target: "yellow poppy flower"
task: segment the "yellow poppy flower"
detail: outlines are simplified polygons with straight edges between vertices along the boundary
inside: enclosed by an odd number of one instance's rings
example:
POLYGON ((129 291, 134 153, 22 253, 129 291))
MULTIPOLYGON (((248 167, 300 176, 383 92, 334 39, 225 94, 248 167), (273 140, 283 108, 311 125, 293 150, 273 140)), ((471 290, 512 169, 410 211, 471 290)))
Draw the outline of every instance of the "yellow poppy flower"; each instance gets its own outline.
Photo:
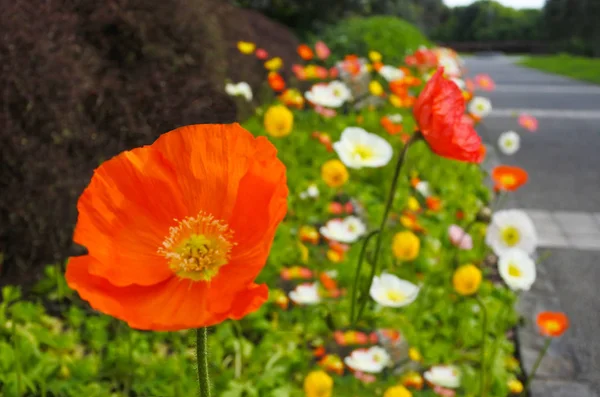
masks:
POLYGON ((304 390, 307 397, 331 397, 332 393, 333 385, 333 379, 324 371, 320 370, 311 372, 307 375, 304 381, 304 390))
POLYGON ((381 62, 382 58, 382 56, 379 52, 375 51, 370 51, 368 55, 370 60, 374 63, 379 62, 381 62))
POLYGON ((480 286, 482 279, 482 273, 479 268, 472 264, 468 264, 460 267, 456 270, 453 276, 453 284, 455 291, 459 294, 464 296, 471 295, 477 292, 480 286))
POLYGON ((383 94, 384 90, 382 86, 378 81, 374 80, 369 83, 369 90, 372 95, 376 96, 380 96, 383 94))
POLYGON ((264 124, 265 128, 270 135, 274 137, 283 137, 289 135, 293 127, 294 117, 292 112, 288 108, 283 105, 274 105, 267 110, 264 117, 264 124))
POLYGON ((277 71, 283 67, 283 62, 281 58, 279 57, 274 57, 264 63, 265 68, 269 70, 270 71, 277 71))
POLYGON ((321 170, 321 174, 322 178, 327 185, 331 187, 339 187, 345 184, 349 178, 349 174, 346 166, 339 160, 335 159, 333 160, 329 160, 323 164, 321 170))
POLYGON ((399 386, 393 386, 387 389, 385 392, 383 397, 412 397, 412 393, 405 387, 401 385, 397 385, 399 386))
POLYGON ((420 249, 420 240, 413 232, 409 231, 404 231, 395 234, 393 238, 392 249, 394 256, 398 259, 406 261, 414 260, 418 256, 420 249))
POLYGON ((256 46, 253 42, 238 41, 237 46, 238 49, 241 53, 246 54, 251 54, 255 51, 256 47, 256 46))

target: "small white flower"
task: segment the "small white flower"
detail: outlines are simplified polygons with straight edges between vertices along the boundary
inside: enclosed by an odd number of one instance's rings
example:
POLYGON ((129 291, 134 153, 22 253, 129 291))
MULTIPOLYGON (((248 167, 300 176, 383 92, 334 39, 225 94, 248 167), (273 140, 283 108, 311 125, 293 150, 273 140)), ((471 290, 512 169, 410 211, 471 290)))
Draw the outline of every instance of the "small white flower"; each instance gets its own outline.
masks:
POLYGON ((393 66, 388 65, 384 65, 379 69, 379 73, 386 81, 391 82, 402 79, 404 76, 404 72, 398 68, 393 66))
POLYGON ((469 113, 481 119, 487 116, 492 111, 492 106, 491 102, 488 98, 482 97, 475 97, 469 102, 468 109, 469 113))
POLYGON ((333 81, 328 84, 319 84, 313 85, 310 91, 305 92, 305 96, 307 100, 316 105, 328 108, 337 108, 343 105, 347 100, 351 99, 351 91, 345 84, 339 81, 333 81))
POLYGON ((387 165, 393 156, 393 151, 392 147, 386 140, 375 134, 370 133, 359 127, 347 127, 342 133, 339 141, 334 143, 333 147, 340 159, 347 167, 358 169, 364 167, 381 167, 387 165))
POLYGON ((415 188, 422 196, 426 198, 432 195, 432 190, 431 192, 430 184, 426 181, 419 181, 415 187, 415 188))
POLYGON ((306 191, 304 191, 300 193, 299 194, 300 199, 304 200, 308 198, 308 195, 306 191))
POLYGON ((368 349, 362 349, 354 350, 349 356, 345 357, 344 361, 346 365, 355 371, 358 371, 366 373, 379 373, 389 365, 391 361, 390 357, 386 350, 378 346, 374 346, 368 349))
POLYGON ((244 97, 247 101, 251 101, 253 97, 252 90, 249 84, 245 82, 240 82, 236 84, 230 83, 226 83, 225 89, 226 93, 231 96, 240 96, 244 97))
POLYGON ((460 76, 461 73, 460 66, 456 60, 450 56, 444 54, 438 57, 438 65, 444 68, 444 74, 449 77, 455 77, 460 76))
POLYGON ((320 233, 327 239, 345 243, 352 243, 359 239, 366 231, 366 226, 357 216, 349 216, 344 219, 334 219, 327 222, 326 225, 320 228, 320 233))
POLYGON ((318 283, 313 283, 311 284, 302 284, 298 285, 295 289, 289 292, 289 297, 294 303, 302 305, 313 305, 319 303, 321 300, 318 289, 318 283))
POLYGON ((409 281, 401 279, 394 275, 385 273, 382 273, 380 277, 376 276, 373 278, 373 282, 370 288, 370 296, 379 304, 386 307, 394 307, 396 308, 405 306, 411 303, 417 298, 419 291, 419 287, 409 281))
POLYGON ((500 135, 498 141, 498 145, 503 154, 507 155, 511 155, 515 153, 519 150, 520 146, 520 138, 519 134, 514 131, 506 131, 500 135))
POLYGON ((318 187, 314 184, 312 184, 307 188, 306 192, 308 197, 315 198, 317 198, 319 195, 319 191, 318 187))
POLYGON ((387 115, 387 117, 392 123, 397 124, 402 123, 403 119, 403 116, 400 114, 396 113, 396 114, 387 115))
POLYGON ((442 387, 454 389, 460 387, 460 374, 457 368, 453 366, 439 365, 432 367, 424 373, 425 380, 434 385, 442 387))
POLYGON ((535 263, 527 253, 520 249, 510 249, 500 256, 498 264, 499 272, 506 284, 513 290, 522 290, 526 291, 530 289, 536 278, 536 267, 535 263))
POLYGON ((497 211, 492 217, 492 221, 488 227, 486 237, 486 242, 494 251, 496 255, 501 256, 510 249, 514 248, 518 248, 530 255, 535 251, 537 244, 537 235, 535 227, 532 221, 527 214, 523 211, 516 209, 497 211))

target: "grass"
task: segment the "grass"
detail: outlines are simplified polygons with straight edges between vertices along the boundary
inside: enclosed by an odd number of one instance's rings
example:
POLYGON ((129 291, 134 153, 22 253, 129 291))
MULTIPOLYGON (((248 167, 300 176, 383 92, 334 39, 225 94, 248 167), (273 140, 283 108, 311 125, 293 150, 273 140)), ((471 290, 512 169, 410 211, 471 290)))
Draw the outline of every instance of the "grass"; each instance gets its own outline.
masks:
POLYGON ((520 65, 573 78, 579 80, 591 82, 596 84, 600 84, 600 58, 590 58, 574 56, 563 54, 551 56, 530 56, 523 59, 519 62, 520 65))

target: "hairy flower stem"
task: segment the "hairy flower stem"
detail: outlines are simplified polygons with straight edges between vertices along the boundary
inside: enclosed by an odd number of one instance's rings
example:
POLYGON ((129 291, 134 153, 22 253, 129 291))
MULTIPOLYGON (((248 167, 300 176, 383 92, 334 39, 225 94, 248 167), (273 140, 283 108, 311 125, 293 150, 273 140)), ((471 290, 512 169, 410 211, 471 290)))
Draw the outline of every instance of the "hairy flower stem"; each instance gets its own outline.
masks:
POLYGON ((526 381, 521 396, 523 397, 527 395, 527 391, 529 386, 535 375, 540 365, 543 358, 546 354, 550 346, 552 339, 550 336, 546 340, 544 345, 542 349, 535 362, 531 372, 526 381))
POLYGON ((482 313, 482 336, 480 356, 480 363, 481 367, 480 372, 480 397, 485 397, 485 369, 486 371, 485 362, 485 344, 487 329, 487 310, 483 302, 479 296, 476 296, 475 298, 479 305, 481 309, 482 313))
MULTIPOLYGON (((408 149, 411 145, 422 137, 419 132, 415 132, 406 143, 398 158, 395 169, 383 216, 379 227, 373 255, 371 257, 372 262, 371 267, 371 272, 363 294, 361 296, 361 301, 359 305, 358 314, 355 322, 359 321, 368 300, 368 290, 377 271, 377 265, 382 243, 382 238, 389 216, 394 199, 401 170, 405 160, 408 149)), ((368 241, 367 238, 363 244, 363 250, 368 242, 368 241)), ((356 266, 362 266, 361 262, 356 266)), ((360 258, 362 263, 364 258, 360 258)))
POLYGON ((372 237, 379 233, 379 230, 374 230, 367 235, 364 240, 359 257, 359 260, 356 269, 353 286, 351 300, 350 321, 352 327, 355 323, 355 313, 359 284, 360 275, 362 267, 368 244, 372 237))
POLYGON ((210 381, 208 365, 208 329, 205 327, 197 329, 196 346, 197 367, 199 387, 199 397, 211 397, 210 386, 210 381))

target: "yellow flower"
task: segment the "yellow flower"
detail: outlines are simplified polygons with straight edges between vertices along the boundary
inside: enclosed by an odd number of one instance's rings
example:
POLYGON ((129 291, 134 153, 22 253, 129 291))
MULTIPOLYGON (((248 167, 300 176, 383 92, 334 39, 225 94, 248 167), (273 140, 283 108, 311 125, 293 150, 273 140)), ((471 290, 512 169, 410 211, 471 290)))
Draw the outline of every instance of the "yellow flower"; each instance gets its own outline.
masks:
POLYGON ((383 90, 384 91, 382 86, 378 81, 374 80, 369 83, 369 90, 372 95, 376 96, 380 96, 383 94, 383 90))
POLYGON ((346 166, 339 160, 335 159, 333 160, 329 160, 323 164, 321 170, 321 174, 322 178, 327 185, 331 187, 339 187, 345 184, 349 178, 349 174, 346 166))
POLYGON ((301 243, 298 243, 299 247, 300 253, 301 262, 306 264, 307 262, 308 264, 309 255, 309 251, 307 246, 301 243))
POLYGON ((414 212, 420 210, 421 208, 421 207, 417 199, 413 196, 410 196, 408 200, 407 206, 409 210, 414 212))
POLYGON ((395 257, 401 260, 409 261, 414 259, 418 256, 420 249, 420 240, 413 232, 409 231, 404 231, 395 234, 393 238, 392 246, 392 250, 395 257))
POLYGON ((373 65, 371 64, 367 64, 365 65, 366 67, 366 71, 368 72, 372 72, 373 68, 373 65))
POLYGON ((389 97, 389 100, 391 104, 395 107, 401 107, 402 103, 401 99, 396 95, 395 94, 391 94, 389 97))
POLYGON ((306 397, 331 397, 332 393, 333 383, 333 379, 325 372, 320 370, 311 372, 307 375, 304 381, 304 390, 306 394, 306 397))
POLYGON ((277 71, 282 68, 283 64, 282 58, 278 57, 274 57, 264 63, 265 68, 269 70, 270 71, 277 71))
POLYGON ((382 58, 382 56, 379 52, 375 51, 370 51, 368 55, 370 60, 375 63, 376 62, 381 62, 382 58))
POLYGON ((238 50, 242 53, 245 54, 252 54, 255 50, 256 46, 253 42, 238 41, 237 46, 238 50))
POLYGON ((412 397, 412 393, 406 388, 403 386, 399 385, 397 386, 393 386, 387 389, 385 392, 383 397, 412 397))
POLYGON ((479 268, 472 264, 468 264, 460 267, 456 270, 453 276, 453 285, 456 292, 464 296, 473 294, 477 292, 480 286, 482 279, 482 273, 479 268))
POLYGON ((283 105, 274 105, 267 110, 264 117, 264 124, 265 128, 270 135, 274 137, 283 137, 289 135, 293 126, 294 117, 292 112, 288 108, 283 105))
POLYGON ((423 360, 422 356, 418 350, 416 348, 412 347, 409 350, 409 356, 410 360, 417 362, 419 362, 423 360))
POLYGON ((508 386, 512 394, 521 394, 524 388, 523 383, 516 379, 513 379, 508 382, 508 386))
POLYGON ((338 263, 342 261, 343 260, 343 256, 338 252, 334 250, 331 249, 327 251, 326 255, 329 260, 334 263, 338 263))

